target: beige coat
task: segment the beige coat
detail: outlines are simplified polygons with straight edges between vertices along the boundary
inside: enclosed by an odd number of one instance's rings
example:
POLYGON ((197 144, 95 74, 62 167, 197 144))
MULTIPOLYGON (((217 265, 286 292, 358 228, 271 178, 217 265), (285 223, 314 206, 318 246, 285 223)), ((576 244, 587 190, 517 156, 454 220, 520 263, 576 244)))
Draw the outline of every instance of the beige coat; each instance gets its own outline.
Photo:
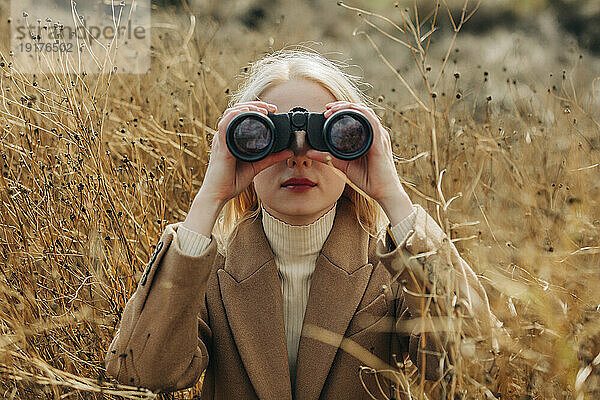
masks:
MULTIPOLYGON (((174 240, 180 222, 167 225, 137 288, 124 309, 120 326, 106 354, 105 363, 108 373, 122 383, 146 387, 154 391, 172 391, 193 386, 206 371, 201 399, 369 399, 359 376, 361 364, 381 369, 393 363, 392 354, 408 353, 418 367, 423 356, 417 356, 420 336, 394 332, 394 316, 402 323, 409 315, 401 290, 397 300, 398 281, 391 283, 392 264, 404 252, 415 254, 435 249, 446 235, 422 207, 418 205, 415 226, 405 241, 392 251, 386 251, 394 246, 387 234, 385 244, 369 236, 357 222, 350 200, 343 196, 339 199, 332 229, 316 261, 299 346, 294 391, 292 395, 283 317, 281 286, 273 253, 262 228, 261 217, 245 221, 224 255, 218 253, 215 238, 200 256, 184 255, 174 240)), ((429 354, 426 360, 426 374, 429 379, 438 377, 436 356, 429 354)), ((379 393, 373 374, 363 371, 363 381, 373 394, 379 393)))

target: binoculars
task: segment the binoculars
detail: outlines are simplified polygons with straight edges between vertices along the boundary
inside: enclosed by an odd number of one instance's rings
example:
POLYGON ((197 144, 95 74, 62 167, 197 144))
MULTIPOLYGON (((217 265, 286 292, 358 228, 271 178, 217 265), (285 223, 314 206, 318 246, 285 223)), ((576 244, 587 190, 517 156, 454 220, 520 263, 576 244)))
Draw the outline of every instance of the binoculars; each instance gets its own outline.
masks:
POLYGON ((229 123, 226 133, 226 141, 229 151, 238 159, 248 162, 254 162, 263 159, 272 153, 283 151, 291 146, 295 131, 304 131, 309 145, 314 149, 320 151, 327 151, 337 158, 344 160, 351 160, 359 158, 367 153, 373 141, 373 129, 367 118, 360 112, 348 109, 340 110, 325 118, 323 113, 312 113, 301 107, 295 107, 287 113, 275 114, 269 112, 267 116, 257 111, 246 111, 235 116, 229 123))

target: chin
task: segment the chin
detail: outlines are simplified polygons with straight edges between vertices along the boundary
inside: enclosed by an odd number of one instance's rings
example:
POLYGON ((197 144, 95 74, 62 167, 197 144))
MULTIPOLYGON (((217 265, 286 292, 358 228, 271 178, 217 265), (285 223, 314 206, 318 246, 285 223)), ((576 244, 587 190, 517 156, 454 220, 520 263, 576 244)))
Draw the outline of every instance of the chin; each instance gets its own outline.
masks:
POLYGON ((293 216, 311 215, 320 211, 322 208, 320 205, 313 201, 299 200, 288 200, 287 198, 285 202, 279 202, 276 204, 271 204, 271 208, 278 212, 282 214, 293 216))
POLYGON ((298 204, 288 203, 280 207, 276 208, 276 210, 283 214, 296 216, 307 215, 313 214, 318 211, 316 207, 307 205, 306 202, 298 204))

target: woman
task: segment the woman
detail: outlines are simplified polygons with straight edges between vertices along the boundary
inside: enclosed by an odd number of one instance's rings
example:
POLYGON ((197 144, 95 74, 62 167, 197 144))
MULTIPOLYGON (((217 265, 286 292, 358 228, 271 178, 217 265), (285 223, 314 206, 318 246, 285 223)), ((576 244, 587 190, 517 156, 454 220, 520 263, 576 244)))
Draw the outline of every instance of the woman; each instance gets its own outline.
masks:
POLYGON ((125 307, 120 326, 106 354, 106 370, 121 382, 150 388, 154 391, 172 391, 193 386, 206 369, 201 398, 272 399, 370 399, 361 382, 376 396, 379 391, 374 375, 361 372, 361 365, 380 370, 393 368, 406 351, 427 379, 438 379, 451 359, 446 350, 448 334, 430 334, 431 326, 414 322, 427 313, 445 315, 443 302, 432 301, 433 285, 453 291, 470 315, 477 315, 475 329, 485 329, 491 317, 486 295, 475 275, 437 224, 420 205, 413 204, 401 185, 393 162, 390 137, 352 78, 328 59, 309 51, 281 50, 253 64, 241 89, 232 98, 218 125, 205 178, 185 220, 167 226, 133 296, 125 307), (364 113, 373 127, 374 141, 367 155, 347 162, 310 148, 302 131, 296 132, 292 147, 251 164, 236 159, 225 146, 225 131, 232 118, 245 111, 284 113, 298 105, 311 112, 325 112, 326 118, 338 110, 351 109, 364 113), (309 186, 294 185, 294 178, 309 180, 309 186), (347 179, 367 195, 369 199, 347 184, 347 179), (423 253, 420 263, 408 257, 423 253))

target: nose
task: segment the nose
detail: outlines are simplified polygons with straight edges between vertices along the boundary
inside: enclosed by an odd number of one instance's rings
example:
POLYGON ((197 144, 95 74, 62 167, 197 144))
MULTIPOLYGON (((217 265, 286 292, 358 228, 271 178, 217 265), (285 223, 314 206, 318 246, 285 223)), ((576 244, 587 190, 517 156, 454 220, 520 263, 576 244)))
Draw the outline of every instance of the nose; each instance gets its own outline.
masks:
POLYGON ((288 167, 293 167, 299 164, 308 167, 312 166, 312 160, 306 156, 306 152, 310 147, 306 139, 306 131, 296 131, 290 147, 294 154, 287 161, 288 167))

